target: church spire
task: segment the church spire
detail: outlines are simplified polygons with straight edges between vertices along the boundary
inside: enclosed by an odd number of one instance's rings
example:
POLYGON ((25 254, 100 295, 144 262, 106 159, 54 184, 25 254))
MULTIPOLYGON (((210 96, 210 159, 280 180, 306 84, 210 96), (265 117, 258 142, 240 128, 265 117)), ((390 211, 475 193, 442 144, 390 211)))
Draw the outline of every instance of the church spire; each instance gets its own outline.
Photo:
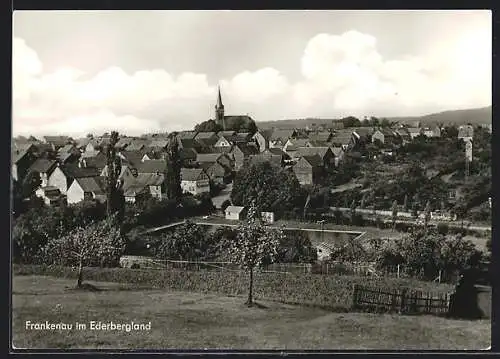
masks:
POLYGON ((222 127, 225 130, 224 108, 222 101, 220 89, 220 84, 218 87, 218 93, 217 102, 215 106, 215 119, 216 123, 222 127))

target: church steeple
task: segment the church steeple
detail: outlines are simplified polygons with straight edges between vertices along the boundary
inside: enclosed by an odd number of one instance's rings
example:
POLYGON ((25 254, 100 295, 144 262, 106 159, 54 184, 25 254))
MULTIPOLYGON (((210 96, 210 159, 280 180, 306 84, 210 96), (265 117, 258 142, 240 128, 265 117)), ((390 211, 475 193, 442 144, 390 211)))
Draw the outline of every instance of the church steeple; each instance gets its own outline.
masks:
POLYGON ((222 126, 225 131, 224 111, 224 106, 222 102, 221 94, 220 90, 220 86, 218 86, 218 93, 217 102, 215 106, 215 120, 218 125, 222 126))

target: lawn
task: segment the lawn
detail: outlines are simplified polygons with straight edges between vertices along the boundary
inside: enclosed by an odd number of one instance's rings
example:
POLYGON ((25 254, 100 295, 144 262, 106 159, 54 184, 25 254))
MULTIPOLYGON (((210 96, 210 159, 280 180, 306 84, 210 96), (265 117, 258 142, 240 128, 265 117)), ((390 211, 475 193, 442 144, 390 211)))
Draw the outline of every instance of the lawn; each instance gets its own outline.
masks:
POLYGON ((128 284, 90 282, 101 291, 75 291, 74 280, 29 275, 13 277, 13 345, 18 348, 164 349, 197 349, 210 348, 233 349, 416 349, 484 349, 490 345, 490 321, 461 321, 429 316, 407 316, 354 313, 333 313, 321 309, 289 305, 259 300, 260 308, 248 308, 243 305, 244 298, 153 289, 135 288, 128 284), (91 321, 151 323, 151 329, 131 332, 90 330, 88 324, 86 330, 53 331, 26 330, 24 323, 28 320, 32 322, 69 323, 87 323, 91 321))

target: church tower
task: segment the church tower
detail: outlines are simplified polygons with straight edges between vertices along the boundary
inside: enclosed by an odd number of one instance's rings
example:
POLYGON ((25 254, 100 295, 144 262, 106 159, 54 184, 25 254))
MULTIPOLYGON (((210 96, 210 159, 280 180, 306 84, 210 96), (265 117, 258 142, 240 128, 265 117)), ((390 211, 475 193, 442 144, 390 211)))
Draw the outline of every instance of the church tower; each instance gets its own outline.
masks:
POLYGON ((223 130, 225 130, 224 110, 224 106, 222 102, 220 89, 220 85, 218 88, 218 95, 217 102, 215 106, 215 123, 223 127, 223 130))

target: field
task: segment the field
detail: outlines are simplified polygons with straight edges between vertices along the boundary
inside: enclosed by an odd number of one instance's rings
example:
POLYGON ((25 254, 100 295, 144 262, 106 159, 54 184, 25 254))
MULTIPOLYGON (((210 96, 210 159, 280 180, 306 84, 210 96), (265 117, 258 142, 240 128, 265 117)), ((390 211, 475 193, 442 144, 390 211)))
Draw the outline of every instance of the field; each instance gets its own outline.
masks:
POLYGON ((23 348, 162 349, 200 349, 207 348, 236 349, 274 349, 279 350, 314 349, 486 349, 490 344, 490 321, 460 321, 428 316, 420 317, 355 313, 334 313, 320 309, 289 305, 259 300, 259 307, 249 308, 243 305, 244 298, 237 296, 227 296, 138 288, 130 285, 105 282, 91 282, 100 291, 78 291, 73 288, 74 280, 29 275, 13 277, 13 345, 17 348, 23 348), (105 331, 87 330, 51 331, 26 330, 25 323, 28 319, 33 322, 70 323, 88 323, 92 320, 101 321, 152 323, 149 331, 105 331))

